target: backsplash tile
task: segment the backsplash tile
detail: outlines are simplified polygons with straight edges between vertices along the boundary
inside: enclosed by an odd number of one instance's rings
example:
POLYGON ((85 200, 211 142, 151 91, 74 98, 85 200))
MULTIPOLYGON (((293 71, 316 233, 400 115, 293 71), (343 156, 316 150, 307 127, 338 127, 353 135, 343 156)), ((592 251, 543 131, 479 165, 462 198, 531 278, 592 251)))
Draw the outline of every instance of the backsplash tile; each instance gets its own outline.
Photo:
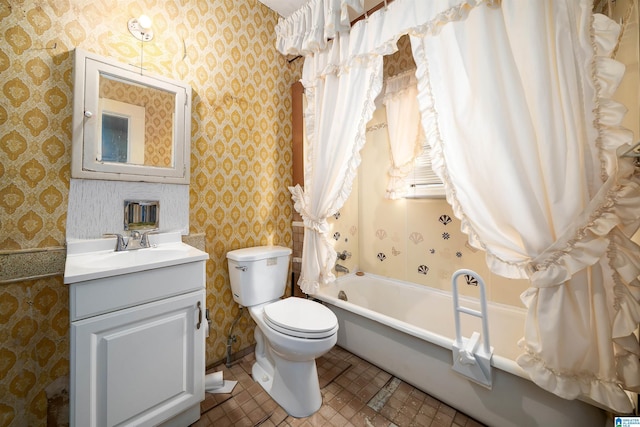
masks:
POLYGON ((0 251, 0 285, 7 283, 25 280, 31 280, 50 276, 63 275, 64 271, 66 254, 66 248, 62 247, 51 248, 11 251, 0 251))

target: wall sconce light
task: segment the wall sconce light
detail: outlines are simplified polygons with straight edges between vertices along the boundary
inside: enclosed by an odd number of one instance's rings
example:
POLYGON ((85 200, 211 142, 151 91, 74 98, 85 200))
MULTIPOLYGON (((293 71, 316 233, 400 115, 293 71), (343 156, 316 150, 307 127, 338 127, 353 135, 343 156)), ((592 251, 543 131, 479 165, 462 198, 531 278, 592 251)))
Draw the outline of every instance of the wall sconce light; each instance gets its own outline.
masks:
POLYGON ((152 22, 150 18, 146 15, 142 15, 138 18, 131 18, 128 22, 128 29, 131 34, 138 40, 142 42, 147 42, 153 39, 154 35, 153 31, 151 28, 152 22))
POLYGON ((143 70, 145 70, 143 63, 143 43, 151 41, 155 35, 151 29, 152 22, 150 18, 146 15, 142 15, 138 18, 131 18, 128 22, 128 27, 129 31, 136 39, 140 41, 140 65, 135 67, 139 67, 141 75, 143 70))

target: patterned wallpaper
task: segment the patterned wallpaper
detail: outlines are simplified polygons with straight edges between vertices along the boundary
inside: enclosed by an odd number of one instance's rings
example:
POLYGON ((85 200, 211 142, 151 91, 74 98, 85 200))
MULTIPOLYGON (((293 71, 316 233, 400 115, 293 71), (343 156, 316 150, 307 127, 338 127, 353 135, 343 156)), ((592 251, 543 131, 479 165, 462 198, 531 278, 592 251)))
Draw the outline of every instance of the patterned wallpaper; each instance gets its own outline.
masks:
MULTIPOLYGON (((207 364, 224 358, 227 331, 239 310, 230 293, 225 257, 226 251, 247 246, 272 243, 292 247, 292 208, 287 188, 291 181, 291 114, 290 85, 300 77, 301 60, 288 63, 275 49, 276 14, 255 0, 147 0, 143 1, 105 0, 90 2, 80 0, 0 0, 0 91, 0 251, 15 251, 33 248, 59 247, 64 244, 70 168, 73 48, 78 47, 124 62, 140 62, 140 44, 127 31, 127 20, 145 13, 153 19, 154 40, 144 45, 144 65, 149 72, 188 82, 193 88, 190 206, 190 233, 204 233, 211 260, 207 264, 207 303, 214 324, 207 342, 207 364)), ((56 381, 69 374, 68 292, 60 277, 0 285, 0 426, 46 425, 47 389, 56 389, 56 381)), ((237 340, 232 351, 244 350, 253 340, 253 323, 245 311, 236 329, 237 340)))
POLYGON ((105 98, 143 107, 145 107, 144 165, 150 166, 167 167, 173 166, 173 129, 172 125, 174 110, 174 96, 164 91, 130 84, 110 79, 100 78, 100 98, 105 98))
POLYGON ((398 51, 391 55, 384 57, 383 68, 383 74, 385 78, 391 77, 399 74, 405 71, 407 71, 416 67, 411 50, 411 45, 409 36, 404 35, 397 42, 398 51))

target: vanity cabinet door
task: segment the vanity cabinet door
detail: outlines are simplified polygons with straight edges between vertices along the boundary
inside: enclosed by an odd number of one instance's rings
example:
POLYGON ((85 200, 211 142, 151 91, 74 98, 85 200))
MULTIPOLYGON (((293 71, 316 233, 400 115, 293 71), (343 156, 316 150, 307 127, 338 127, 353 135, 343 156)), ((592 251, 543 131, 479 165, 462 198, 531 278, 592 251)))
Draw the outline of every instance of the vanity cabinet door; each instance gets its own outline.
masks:
POLYGON ((119 426, 132 425, 139 426, 156 425, 180 413, 204 399, 204 389, 205 357, 204 352, 205 328, 204 303, 206 293, 202 290, 74 322, 71 326, 71 406, 71 426, 119 426))

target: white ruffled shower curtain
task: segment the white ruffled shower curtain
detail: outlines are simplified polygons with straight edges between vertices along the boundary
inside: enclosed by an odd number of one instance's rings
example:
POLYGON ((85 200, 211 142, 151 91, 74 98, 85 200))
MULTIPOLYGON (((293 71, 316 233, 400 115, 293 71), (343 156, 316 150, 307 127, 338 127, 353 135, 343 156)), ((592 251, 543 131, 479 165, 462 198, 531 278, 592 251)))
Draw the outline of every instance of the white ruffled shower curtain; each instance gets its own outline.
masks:
POLYGON ((349 196, 360 159, 359 152, 366 141, 366 124, 371 118, 375 109, 374 101, 382 86, 382 55, 353 56, 350 46, 350 33, 337 34, 327 50, 305 57, 302 81, 307 99, 307 107, 304 113, 306 137, 309 142, 306 152, 305 163, 305 189, 298 186, 290 188, 294 202, 294 207, 301 215, 305 226, 302 259, 302 272, 298 283, 304 293, 316 293, 320 283, 328 283, 335 278, 331 271, 337 258, 333 245, 329 242, 327 218, 337 212, 349 196))
POLYGON ((417 80, 415 76, 415 70, 411 70, 388 79, 385 83, 385 90, 382 102, 386 108, 387 124, 389 139, 391 164, 388 171, 389 178, 385 197, 392 200, 404 197, 407 193, 407 185, 405 179, 413 169, 415 158, 421 154, 425 137, 420 121, 420 112, 417 97, 417 80))
MULTIPOLYGON (((350 56, 367 59, 394 52, 398 37, 409 33, 416 65, 422 125, 431 146, 434 170, 444 182, 448 199, 472 245, 485 249, 490 270, 505 277, 530 279, 531 287, 522 297, 528 311, 519 363, 539 386, 568 399, 585 396, 618 413, 627 413, 632 405, 624 390, 640 391, 639 344, 633 333, 640 321, 640 249, 628 238, 639 226, 640 182, 631 162, 617 158, 617 149, 631 143, 632 135, 619 126, 625 109, 610 99, 624 70, 618 63, 607 57, 616 43, 617 25, 603 16, 592 16, 590 0, 506 1, 432 1, 396 0, 387 8, 356 24, 351 31, 350 56)), ((351 188, 344 180, 355 172, 349 167, 341 173, 330 157, 310 159, 306 192, 295 190, 296 209, 306 218, 303 260, 303 290, 313 292, 318 283, 329 279, 335 253, 326 247, 326 219, 347 195, 335 188, 351 188), (335 179, 319 179, 318 169, 329 169, 335 179)), ((314 153, 348 143, 353 152, 365 142, 341 141, 320 134, 309 140, 314 153)), ((361 114, 354 121, 336 117, 340 128, 358 123, 357 139, 362 136, 361 114)), ((323 111, 312 106, 307 114, 323 111)), ((335 91, 347 89, 337 84, 335 91)))
POLYGON ((610 99, 625 69, 608 56, 617 41, 617 26, 604 16, 592 16, 590 1, 503 2, 500 8, 476 8, 464 22, 444 26, 438 36, 411 34, 412 50, 416 62, 423 124, 431 144, 433 169, 444 180, 448 200, 473 245, 485 250, 491 271, 505 277, 529 279, 532 287, 521 296, 528 310, 519 363, 539 386, 570 400, 584 395, 622 414, 633 409, 624 389, 640 391, 640 349, 633 333, 640 321, 639 248, 627 237, 637 229, 640 185, 630 161, 619 161, 616 151, 621 144, 632 143, 632 134, 619 126, 626 109, 610 99))

